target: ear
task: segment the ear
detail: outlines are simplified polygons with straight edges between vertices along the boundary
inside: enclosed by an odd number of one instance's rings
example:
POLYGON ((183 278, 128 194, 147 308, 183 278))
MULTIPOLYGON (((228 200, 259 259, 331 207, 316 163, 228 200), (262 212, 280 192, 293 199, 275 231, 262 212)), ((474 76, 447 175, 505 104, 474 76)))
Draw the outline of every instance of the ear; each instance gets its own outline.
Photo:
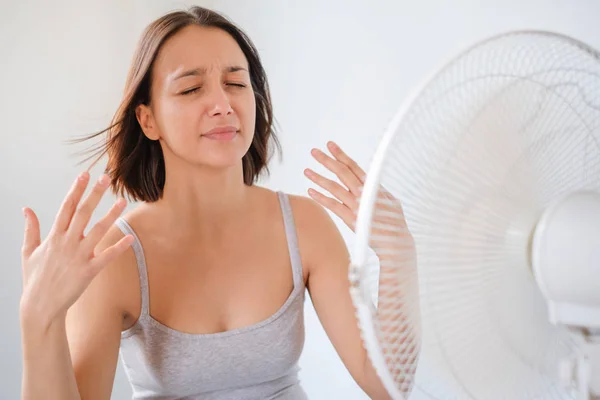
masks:
POLYGON ((160 137, 153 115, 151 108, 149 106, 142 104, 137 106, 135 111, 137 120, 144 134, 148 139, 153 140, 158 140, 160 137))

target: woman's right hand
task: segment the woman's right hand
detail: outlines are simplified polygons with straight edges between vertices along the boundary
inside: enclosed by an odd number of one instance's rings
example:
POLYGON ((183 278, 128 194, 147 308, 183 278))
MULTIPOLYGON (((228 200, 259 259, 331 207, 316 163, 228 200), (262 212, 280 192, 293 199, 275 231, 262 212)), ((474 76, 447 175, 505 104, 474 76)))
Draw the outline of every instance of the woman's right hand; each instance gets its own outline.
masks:
POLYGON ((97 222, 86 236, 84 233, 93 213, 109 185, 108 176, 102 176, 95 185, 86 198, 82 201, 83 195, 90 179, 89 173, 84 172, 77 179, 63 202, 48 236, 41 242, 39 221, 34 212, 28 208, 23 209, 26 220, 25 234, 22 248, 23 292, 21 300, 21 314, 22 322, 28 325, 33 324, 44 331, 49 328, 55 320, 65 317, 67 311, 77 300, 95 277, 103 268, 127 249, 133 241, 133 237, 129 234, 115 244, 100 252, 96 252, 96 247, 125 208, 126 204, 125 199, 119 199, 104 217, 97 222))

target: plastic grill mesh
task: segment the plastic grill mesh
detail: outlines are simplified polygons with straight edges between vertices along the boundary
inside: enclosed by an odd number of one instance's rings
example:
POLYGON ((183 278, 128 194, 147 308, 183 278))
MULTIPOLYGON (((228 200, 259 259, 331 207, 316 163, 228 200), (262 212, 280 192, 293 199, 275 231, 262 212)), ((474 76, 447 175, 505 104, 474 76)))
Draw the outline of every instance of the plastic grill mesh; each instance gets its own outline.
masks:
POLYGON ((372 215, 371 254, 362 277, 373 303, 373 325, 385 362, 385 369, 403 393, 413 387, 411 399, 572 399, 572 393, 558 382, 559 361, 573 353, 576 345, 564 331, 549 324, 546 305, 537 287, 529 265, 528 242, 537 218, 551 201, 577 190, 600 190, 600 58, 597 52, 571 39, 542 32, 517 32, 489 39, 468 50, 441 70, 409 107, 391 141, 380 177, 381 191, 372 215), (412 237, 403 225, 402 208, 412 237))

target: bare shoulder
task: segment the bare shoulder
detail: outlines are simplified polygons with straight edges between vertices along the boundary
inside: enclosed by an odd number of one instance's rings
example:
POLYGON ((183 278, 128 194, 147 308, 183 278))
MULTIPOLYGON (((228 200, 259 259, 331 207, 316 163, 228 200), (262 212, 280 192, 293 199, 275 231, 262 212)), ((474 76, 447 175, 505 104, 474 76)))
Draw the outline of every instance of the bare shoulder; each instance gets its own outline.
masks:
MULTIPOLYGON (((139 291, 139 278, 137 268, 137 260, 133 248, 129 248, 102 269, 94 279, 74 306, 74 312, 78 314, 82 312, 88 313, 93 309, 104 309, 103 313, 122 316, 134 313, 140 308, 139 291)), ((126 234, 114 223, 95 248, 95 253, 97 254, 114 245, 122 239, 126 234)))
POLYGON ((288 195, 293 214, 299 241, 299 246, 307 265, 309 269, 321 264, 330 257, 346 257, 347 251, 345 242, 337 226, 325 208, 309 197, 294 195, 288 195))
POLYGON ((296 224, 298 229, 316 231, 329 227, 335 227, 335 225, 325 208, 309 197, 289 194, 288 196, 296 224))
MULTIPOLYGON (((137 275, 137 262, 135 254, 131 246, 128 249, 106 266, 96 279, 107 281, 112 287, 123 289, 132 282, 131 277, 137 275)), ((118 225, 113 224, 104 237, 96 247, 96 253, 100 252, 114 245, 122 239, 126 234, 120 229, 118 225)), ((127 214, 126 219, 131 218, 127 214)))

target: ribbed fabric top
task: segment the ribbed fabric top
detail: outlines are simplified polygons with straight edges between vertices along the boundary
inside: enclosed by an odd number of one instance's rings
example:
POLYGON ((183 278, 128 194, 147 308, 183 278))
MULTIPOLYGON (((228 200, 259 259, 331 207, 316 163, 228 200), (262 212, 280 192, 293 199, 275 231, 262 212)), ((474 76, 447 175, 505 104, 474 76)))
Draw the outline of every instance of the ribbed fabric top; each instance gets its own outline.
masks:
POLYGON ((116 223, 124 234, 132 234, 135 240, 132 246, 137 260, 141 291, 141 313, 137 321, 131 328, 122 332, 120 354, 133 391, 133 399, 188 400, 278 399, 303 400, 307 398, 298 381, 298 361, 304 345, 303 305, 305 288, 295 226, 288 196, 278 191, 279 200, 283 215, 293 274, 294 288, 284 304, 270 317, 256 324, 223 332, 206 334, 192 334, 175 330, 154 319, 149 312, 149 300, 148 279, 144 252, 139 239, 129 224, 121 217, 116 223))

